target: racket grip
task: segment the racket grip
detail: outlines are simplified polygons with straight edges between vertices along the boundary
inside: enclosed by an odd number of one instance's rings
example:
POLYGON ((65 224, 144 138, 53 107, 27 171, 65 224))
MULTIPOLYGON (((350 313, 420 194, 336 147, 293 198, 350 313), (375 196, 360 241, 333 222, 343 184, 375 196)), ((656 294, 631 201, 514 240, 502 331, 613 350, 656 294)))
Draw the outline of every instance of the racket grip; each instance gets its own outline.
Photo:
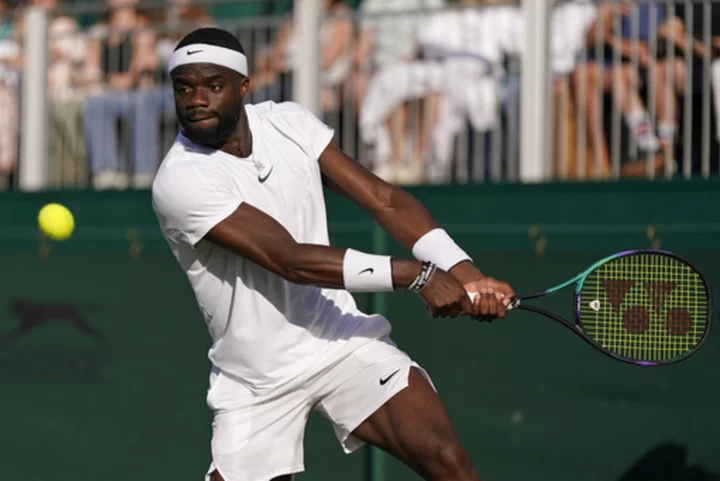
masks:
MULTIPOLYGON (((511 300, 510 304, 506 307, 506 310, 511 310, 518 307, 520 304, 520 299, 516 297, 511 300)), ((472 303, 473 302, 474 302, 476 297, 480 294, 476 292, 468 292, 468 295, 472 303)))

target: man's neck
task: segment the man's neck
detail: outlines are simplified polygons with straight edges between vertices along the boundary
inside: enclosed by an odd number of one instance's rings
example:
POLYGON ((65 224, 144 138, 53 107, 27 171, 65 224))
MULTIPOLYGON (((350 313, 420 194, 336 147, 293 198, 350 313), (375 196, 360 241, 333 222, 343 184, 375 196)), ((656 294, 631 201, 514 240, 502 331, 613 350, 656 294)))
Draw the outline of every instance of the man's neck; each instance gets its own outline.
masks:
POLYGON ((240 118, 235 132, 220 149, 222 151, 237 157, 244 158, 248 157, 252 154, 253 146, 253 141, 252 134, 250 130, 246 113, 244 111, 240 118))
POLYGON ((252 134, 247 126, 242 126, 220 149, 220 150, 237 157, 244 158, 249 157, 252 153, 252 142, 253 144, 252 134))

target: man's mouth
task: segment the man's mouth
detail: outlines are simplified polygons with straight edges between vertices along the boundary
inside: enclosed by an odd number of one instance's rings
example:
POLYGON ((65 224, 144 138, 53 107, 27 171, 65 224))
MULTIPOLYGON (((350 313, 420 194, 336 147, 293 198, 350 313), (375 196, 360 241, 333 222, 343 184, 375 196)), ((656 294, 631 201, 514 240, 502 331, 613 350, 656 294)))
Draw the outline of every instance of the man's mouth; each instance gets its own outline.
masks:
POLYGON ((215 115, 211 113, 197 113, 187 117, 187 120, 192 123, 195 123, 211 119, 215 117, 215 115))

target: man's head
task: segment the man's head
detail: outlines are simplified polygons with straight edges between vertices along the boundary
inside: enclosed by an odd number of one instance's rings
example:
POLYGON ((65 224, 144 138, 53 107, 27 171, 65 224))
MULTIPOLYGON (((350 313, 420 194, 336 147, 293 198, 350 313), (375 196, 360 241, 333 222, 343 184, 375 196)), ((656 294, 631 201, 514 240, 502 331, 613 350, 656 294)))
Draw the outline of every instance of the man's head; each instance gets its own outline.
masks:
POLYGON ((243 101, 249 90, 247 59, 242 46, 236 37, 229 32, 216 28, 202 28, 192 32, 182 39, 169 59, 168 69, 173 83, 177 115, 185 136, 195 143, 218 147, 224 144, 235 132, 244 112, 243 101))

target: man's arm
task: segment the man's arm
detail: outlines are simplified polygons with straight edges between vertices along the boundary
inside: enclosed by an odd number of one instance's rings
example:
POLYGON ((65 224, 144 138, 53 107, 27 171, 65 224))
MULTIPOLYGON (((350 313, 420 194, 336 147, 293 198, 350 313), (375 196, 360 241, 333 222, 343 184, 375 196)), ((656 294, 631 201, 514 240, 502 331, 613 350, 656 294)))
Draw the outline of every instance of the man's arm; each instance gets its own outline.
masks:
MULTIPOLYGON (((346 155, 333 140, 318 159, 324 178, 324 183, 328 188, 351 201, 372 215, 379 224, 402 246, 410 250, 423 235, 438 227, 438 225, 426 208, 411 194, 384 181, 346 155)), ((449 272, 470 290, 474 289, 471 284, 485 277, 469 260, 456 264, 449 272)))
MULTIPOLYGON (((352 267, 347 260, 348 250, 329 246, 297 243, 287 230, 270 216, 244 202, 228 217, 213 227, 203 239, 228 249, 250 260, 264 268, 291 282, 329 288, 347 288, 345 281, 350 274, 363 283, 364 276, 378 276, 378 271, 362 274, 365 264, 359 264, 348 274, 348 269, 352 267)), ((419 294, 425 301, 431 314, 437 317, 455 317, 462 314, 477 315, 498 313, 504 316, 503 311, 485 301, 484 305, 471 303, 462 285, 455 278, 438 269, 419 294)), ((393 288, 406 288, 418 278, 423 268, 422 262, 414 260, 390 259, 390 273, 393 288)), ((356 252, 356 258, 361 260, 381 257, 356 252)))
MULTIPOLYGON (((297 243, 286 229, 274 219, 251 205, 243 202, 236 211, 209 231, 205 239, 240 254, 266 269, 293 283, 313 285, 330 288, 344 288, 343 267, 345 249, 321 245, 297 243)), ((392 263, 393 275, 393 287, 400 288, 408 286, 420 271, 422 265, 418 261, 394 259, 392 263)))

